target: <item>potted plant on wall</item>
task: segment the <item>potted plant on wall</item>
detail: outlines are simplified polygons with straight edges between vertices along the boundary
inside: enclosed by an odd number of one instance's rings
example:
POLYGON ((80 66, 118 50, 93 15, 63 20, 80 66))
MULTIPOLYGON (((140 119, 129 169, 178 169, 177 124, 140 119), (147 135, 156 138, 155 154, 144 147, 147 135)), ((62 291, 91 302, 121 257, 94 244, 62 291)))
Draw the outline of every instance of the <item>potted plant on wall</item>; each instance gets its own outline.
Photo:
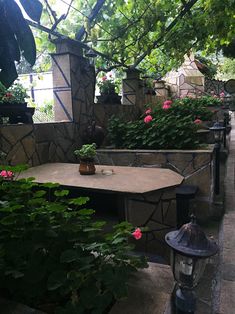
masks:
POLYGON ((81 175, 90 175, 95 174, 96 168, 95 170, 94 158, 96 155, 96 144, 94 143, 90 144, 86 144, 82 145, 81 149, 77 150, 74 151, 74 154, 78 156, 80 160, 79 171, 81 175))
POLYGON ((121 96, 120 96, 116 93, 116 89, 117 87, 113 77, 112 74, 107 75, 109 76, 103 76, 98 84, 97 84, 99 88, 100 92, 100 96, 97 96, 98 102, 101 103, 113 103, 120 104, 121 102, 121 96))
POLYGON ((8 123, 19 123, 17 122, 26 123, 32 123, 32 115, 34 114, 35 108, 33 108, 27 107, 26 99, 29 98, 29 97, 26 90, 23 86, 23 85, 18 82, 14 84, 9 88, 7 89, 0 81, 0 117, 8 117, 9 119, 8 123))

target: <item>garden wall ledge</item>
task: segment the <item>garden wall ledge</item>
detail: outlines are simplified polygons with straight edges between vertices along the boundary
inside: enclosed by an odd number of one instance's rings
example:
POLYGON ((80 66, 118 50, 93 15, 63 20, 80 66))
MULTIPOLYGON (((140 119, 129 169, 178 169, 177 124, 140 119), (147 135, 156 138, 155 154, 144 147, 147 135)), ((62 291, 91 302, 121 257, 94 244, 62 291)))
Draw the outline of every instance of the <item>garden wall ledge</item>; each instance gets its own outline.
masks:
POLYGON ((214 199, 213 188, 213 157, 214 145, 208 145, 207 149, 189 150, 139 150, 117 149, 98 149, 97 160, 98 163, 106 165, 131 166, 138 167, 145 167, 168 168, 184 176, 184 184, 190 184, 198 186, 198 192, 196 198, 195 207, 197 208, 196 215, 202 220, 207 220, 208 217, 214 216, 212 203, 214 199))
POLYGON ((76 158, 73 152, 81 143, 79 133, 79 125, 71 122, 51 122, 49 123, 23 124, 11 125, 0 125, 0 150, 6 153, 8 163, 11 165, 22 164, 27 164, 30 166, 36 166, 44 163, 53 162, 76 162, 76 158))

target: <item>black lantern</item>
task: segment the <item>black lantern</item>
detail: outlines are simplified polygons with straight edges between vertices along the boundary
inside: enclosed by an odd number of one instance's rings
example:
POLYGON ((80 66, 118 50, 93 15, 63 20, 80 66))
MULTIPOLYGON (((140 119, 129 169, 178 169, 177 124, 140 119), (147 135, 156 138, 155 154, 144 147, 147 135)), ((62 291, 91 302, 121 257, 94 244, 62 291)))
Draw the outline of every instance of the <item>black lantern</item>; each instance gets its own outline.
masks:
POLYGON ((217 196, 220 192, 220 145, 223 135, 225 128, 226 127, 221 126, 219 122, 215 122, 214 125, 209 129, 214 133, 215 145, 215 172, 214 179, 215 177, 214 187, 214 191, 217 196))
POLYGON ((85 58, 86 56, 89 60, 90 65, 94 66, 94 60, 97 56, 97 55, 94 51, 94 50, 90 48, 85 54, 85 58))
POLYGON ((171 256, 171 263, 173 274, 178 286, 176 293, 175 304, 179 310, 185 313, 194 313, 196 306, 196 298, 193 289, 198 283, 204 271, 207 262, 207 258, 217 253, 218 249, 217 244, 207 238, 204 232, 196 222, 195 216, 193 214, 192 217, 191 222, 182 226, 179 230, 170 232, 166 234, 165 239, 167 243, 172 249, 171 256))
POLYGON ((222 139, 224 129, 226 128, 222 126, 221 126, 219 122, 215 122, 213 126, 214 127, 209 128, 214 134, 215 143, 220 143, 222 139))

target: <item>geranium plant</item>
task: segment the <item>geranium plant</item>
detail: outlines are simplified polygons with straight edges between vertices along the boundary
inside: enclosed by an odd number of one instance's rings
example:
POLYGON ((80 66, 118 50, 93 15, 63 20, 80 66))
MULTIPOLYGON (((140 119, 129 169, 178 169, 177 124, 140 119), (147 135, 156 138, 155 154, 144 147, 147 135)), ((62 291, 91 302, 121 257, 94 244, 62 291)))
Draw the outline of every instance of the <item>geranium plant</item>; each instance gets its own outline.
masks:
POLYGON ((69 190, 64 190, 57 184, 48 183, 41 185, 37 184, 30 179, 22 179, 17 181, 1 182, 0 188, 0 287, 2 294, 14 300, 42 310, 47 313, 59 313, 63 314, 82 313, 106 313, 117 299, 124 297, 127 293, 127 281, 131 273, 137 270, 137 268, 147 266, 145 259, 128 254, 133 247, 128 241, 128 237, 134 237, 137 241, 142 235, 140 228, 133 228, 127 221, 114 226, 111 233, 104 230, 105 222, 93 219, 94 210, 86 208, 86 203, 90 200, 86 197, 69 198, 69 190))
POLYGON ((100 94, 110 94, 115 93, 116 85, 112 74, 108 74, 110 75, 106 75, 102 76, 101 80, 99 81, 97 85, 98 85, 100 92, 100 94))
POLYGON ((14 84, 9 88, 7 90, 4 85, 0 83, 0 103, 7 103, 14 104, 25 103, 26 98, 29 98, 27 91, 21 83, 18 82, 14 84))
POLYGON ((199 141, 198 143, 197 131, 203 121, 212 119, 213 113, 209 110, 201 103, 188 100, 179 99, 174 101, 170 100, 166 100, 163 104, 158 104, 153 108, 149 108, 135 121, 127 121, 123 118, 113 117, 110 119, 108 127, 108 134, 111 144, 114 144, 118 148, 143 149, 192 149, 198 147, 199 141))

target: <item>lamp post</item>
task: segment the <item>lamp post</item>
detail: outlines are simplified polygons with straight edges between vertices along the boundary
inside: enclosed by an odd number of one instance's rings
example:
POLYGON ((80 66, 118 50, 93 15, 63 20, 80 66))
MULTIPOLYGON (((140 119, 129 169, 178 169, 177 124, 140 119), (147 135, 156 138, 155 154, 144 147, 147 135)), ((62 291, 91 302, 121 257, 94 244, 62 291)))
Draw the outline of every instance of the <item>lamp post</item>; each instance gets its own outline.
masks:
POLYGON ((217 196, 220 192, 220 145, 222 138, 223 132, 225 128, 226 127, 222 127, 219 122, 215 122, 214 125, 210 129, 214 134, 215 144, 214 149, 215 147, 215 172, 214 191, 217 196))
POLYGON ((196 296, 194 290, 194 288, 198 283, 205 269, 207 258, 217 253, 218 249, 217 244, 207 238, 204 232, 196 222, 195 216, 191 214, 191 222, 182 226, 179 230, 167 233, 165 237, 166 242, 171 248, 171 265, 174 277, 177 284, 177 288, 175 296, 175 305, 178 313, 189 313, 193 314, 196 308, 196 296))

